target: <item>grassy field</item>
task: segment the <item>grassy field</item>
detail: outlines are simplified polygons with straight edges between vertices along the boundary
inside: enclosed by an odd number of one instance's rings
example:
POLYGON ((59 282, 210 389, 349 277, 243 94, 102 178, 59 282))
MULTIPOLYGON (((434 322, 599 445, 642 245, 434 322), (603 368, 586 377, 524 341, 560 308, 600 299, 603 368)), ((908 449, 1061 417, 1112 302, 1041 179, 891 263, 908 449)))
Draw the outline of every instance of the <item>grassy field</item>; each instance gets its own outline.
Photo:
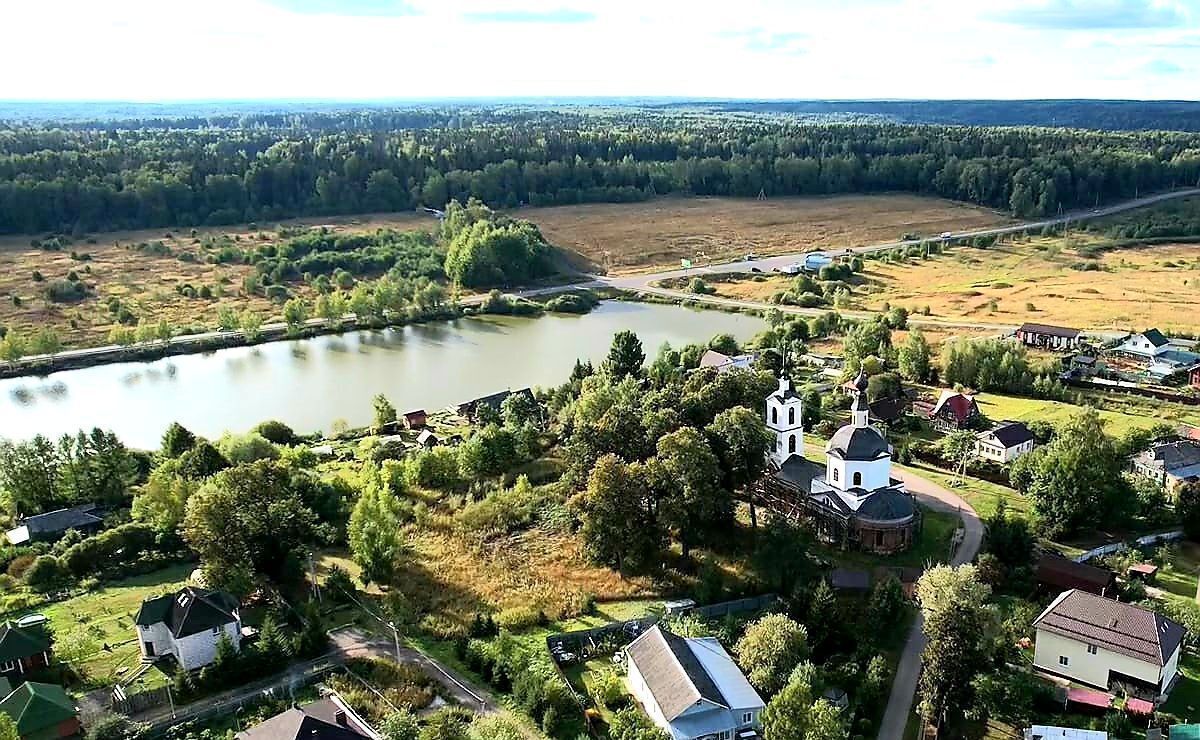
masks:
POLYGON ((38 611, 48 618, 58 642, 77 640, 92 647, 83 659, 73 664, 88 686, 106 686, 115 684, 123 674, 131 673, 140 662, 134 619, 144 599, 183 587, 194 565, 178 565, 149 574, 116 582, 94 591, 43 607, 38 611))
MULTIPOLYGON (((1072 404, 1047 400, 1026 398, 987 393, 981 393, 975 396, 981 411, 988 418, 995 421, 1004 420, 1031 421, 1040 420, 1058 424, 1080 411, 1080 407, 1072 404)), ((1100 409, 1098 413, 1104 421, 1107 433, 1118 437, 1135 428, 1149 428, 1158 423, 1183 420, 1166 416, 1160 404, 1159 411, 1163 416, 1151 416, 1148 409, 1137 409, 1142 412, 1137 414, 1100 409)), ((1195 411, 1191 409, 1190 414, 1195 415, 1195 411)))
POLYGON ((1200 656, 1193 652, 1185 652, 1180 659, 1179 669, 1181 676, 1180 680, 1163 707, 1164 711, 1172 713, 1184 718, 1193 720, 1200 719, 1200 656))
POLYGON ((1028 321, 1095 329, 1128 330, 1156 326, 1169 333, 1173 329, 1195 330, 1200 299, 1200 245, 1165 245, 1117 250, 1087 261, 1075 250, 1092 242, 1095 236, 1037 238, 983 249, 956 247, 946 254, 926 261, 915 261, 899 264, 867 260, 862 279, 866 282, 856 289, 856 308, 879 309, 885 302, 916 308, 928 306, 933 317, 965 319, 1004 324, 1017 324, 1028 321), (1092 262, 1100 269, 1085 271, 1072 267, 1092 262))
POLYGON ((536 223, 550 242, 578 253, 590 261, 613 272, 625 272, 648 266, 677 265, 680 258, 696 259, 701 253, 714 260, 729 259, 752 251, 762 255, 798 252, 813 249, 854 246, 895 240, 907 233, 931 235, 950 230, 977 228, 1008 222, 1006 217, 988 210, 955 202, 912 195, 890 194, 756 200, 725 198, 665 198, 633 204, 596 204, 520 210, 519 215, 536 223))

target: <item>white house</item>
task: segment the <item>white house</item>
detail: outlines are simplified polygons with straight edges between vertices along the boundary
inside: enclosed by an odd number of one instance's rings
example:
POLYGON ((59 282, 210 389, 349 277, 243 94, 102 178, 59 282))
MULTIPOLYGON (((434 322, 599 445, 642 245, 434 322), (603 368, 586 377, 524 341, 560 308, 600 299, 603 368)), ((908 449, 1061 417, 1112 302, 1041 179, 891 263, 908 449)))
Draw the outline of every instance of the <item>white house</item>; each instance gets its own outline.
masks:
POLYGON ((759 729, 764 702, 715 638, 682 638, 656 625, 639 637, 626 648, 629 688, 652 721, 670 735, 673 740, 733 740, 740 732, 759 729))
POLYGON ((1130 463, 1132 471, 1138 475, 1155 481, 1167 491, 1172 491, 1180 484, 1200 477, 1200 441, 1188 439, 1156 441, 1147 448, 1132 457, 1130 463))
POLYGON ((976 454, 984 460, 1005 464, 1033 450, 1035 443, 1034 436, 1024 423, 1016 421, 1004 421, 992 429, 976 434, 976 454))
POLYGON ((1170 343, 1166 336, 1156 329, 1150 329, 1142 333, 1129 335, 1121 344, 1114 348, 1113 352, 1149 360, 1152 360, 1171 350, 1170 343))
POLYGON ((195 670, 210 664, 215 658, 216 648, 222 634, 227 635, 235 650, 240 649, 241 625, 237 600, 228 593, 188 586, 177 592, 143 601, 135 620, 142 657, 144 661, 153 661, 167 655, 173 655, 184 670, 195 670))
POLYGON ((1146 609, 1074 589, 1061 593, 1033 623, 1036 631, 1034 666, 1044 672, 1107 691, 1113 684, 1122 684, 1134 692, 1156 700, 1165 699, 1175 684, 1179 659, 1186 631, 1179 623, 1146 609))

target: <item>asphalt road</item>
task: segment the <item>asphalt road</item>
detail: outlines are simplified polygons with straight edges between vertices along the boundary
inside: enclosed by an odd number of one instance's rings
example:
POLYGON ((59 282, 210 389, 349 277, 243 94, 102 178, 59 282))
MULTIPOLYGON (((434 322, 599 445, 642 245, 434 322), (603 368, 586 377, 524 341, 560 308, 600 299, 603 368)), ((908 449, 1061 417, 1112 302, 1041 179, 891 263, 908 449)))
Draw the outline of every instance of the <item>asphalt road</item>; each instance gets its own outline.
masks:
MULTIPOLYGON (((902 740, 907 722, 913 707, 920 672, 922 655, 926 642, 923 632, 923 619, 919 611, 910 629, 901 657, 878 735, 878 740, 902 740)), ((952 492, 928 480, 893 467, 893 474, 905 482, 907 488, 915 494, 919 502, 928 507, 959 514, 965 535, 950 561, 953 566, 972 562, 980 549, 983 535, 983 524, 970 504, 952 492)))

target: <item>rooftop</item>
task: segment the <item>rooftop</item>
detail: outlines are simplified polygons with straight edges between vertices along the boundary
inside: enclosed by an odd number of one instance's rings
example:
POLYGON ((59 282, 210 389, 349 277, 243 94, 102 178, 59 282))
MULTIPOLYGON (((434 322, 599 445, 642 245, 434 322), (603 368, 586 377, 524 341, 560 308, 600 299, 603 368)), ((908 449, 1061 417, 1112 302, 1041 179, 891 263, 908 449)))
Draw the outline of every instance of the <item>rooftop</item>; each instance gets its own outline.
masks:
POLYGON ((239 621, 235 614, 239 602, 231 595, 224 592, 188 586, 176 592, 143 601, 135 620, 136 625, 149 626, 163 622, 177 639, 239 621))
POLYGON ((1164 666, 1182 643, 1186 631, 1182 625, 1155 612, 1134 605, 1119 602, 1076 589, 1072 589, 1061 594, 1034 622, 1036 628, 1082 642, 1099 645, 1107 650, 1159 666, 1164 666))
POLYGON ((360 719, 340 701, 332 696, 300 707, 292 707, 238 734, 238 740, 357 740, 364 737, 371 738, 377 737, 370 729, 362 724, 360 719))
POLYGON ((1006 420, 990 430, 978 434, 977 436, 982 438, 990 436, 994 436, 1006 449, 1034 440, 1034 435, 1023 422, 1006 420))
POLYGON ((730 657, 714 638, 683 638, 656 625, 631 643, 626 650, 629 661, 639 670, 646 685, 668 722, 672 722, 694 705, 706 701, 716 708, 761 707, 764 703, 730 657))
POLYGON ((1021 325, 1018 330, 1020 332, 1028 332, 1068 338, 1073 338, 1079 335, 1079 330, 1073 328, 1027 322, 1021 325))

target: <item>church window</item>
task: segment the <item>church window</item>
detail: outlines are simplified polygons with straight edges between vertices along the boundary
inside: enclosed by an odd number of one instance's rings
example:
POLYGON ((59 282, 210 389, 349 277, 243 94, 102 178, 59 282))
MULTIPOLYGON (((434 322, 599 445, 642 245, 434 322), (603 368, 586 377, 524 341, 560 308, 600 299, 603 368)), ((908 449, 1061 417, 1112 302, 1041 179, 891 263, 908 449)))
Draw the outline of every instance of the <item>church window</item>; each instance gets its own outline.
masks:
POLYGON ((788 445, 788 452, 793 454, 796 450, 796 435, 790 435, 788 445))
POLYGON ((789 425, 795 425, 795 408, 791 406, 788 410, 788 421, 789 425))
POLYGON ((862 483, 862 476, 861 472, 855 472, 853 475, 853 486, 860 486, 862 483))
POLYGON ((832 473, 833 481, 836 482, 839 480, 839 471, 837 468, 833 468, 832 473))
POLYGON ((772 424, 778 424, 778 409, 775 407, 771 407, 771 420, 772 424))

